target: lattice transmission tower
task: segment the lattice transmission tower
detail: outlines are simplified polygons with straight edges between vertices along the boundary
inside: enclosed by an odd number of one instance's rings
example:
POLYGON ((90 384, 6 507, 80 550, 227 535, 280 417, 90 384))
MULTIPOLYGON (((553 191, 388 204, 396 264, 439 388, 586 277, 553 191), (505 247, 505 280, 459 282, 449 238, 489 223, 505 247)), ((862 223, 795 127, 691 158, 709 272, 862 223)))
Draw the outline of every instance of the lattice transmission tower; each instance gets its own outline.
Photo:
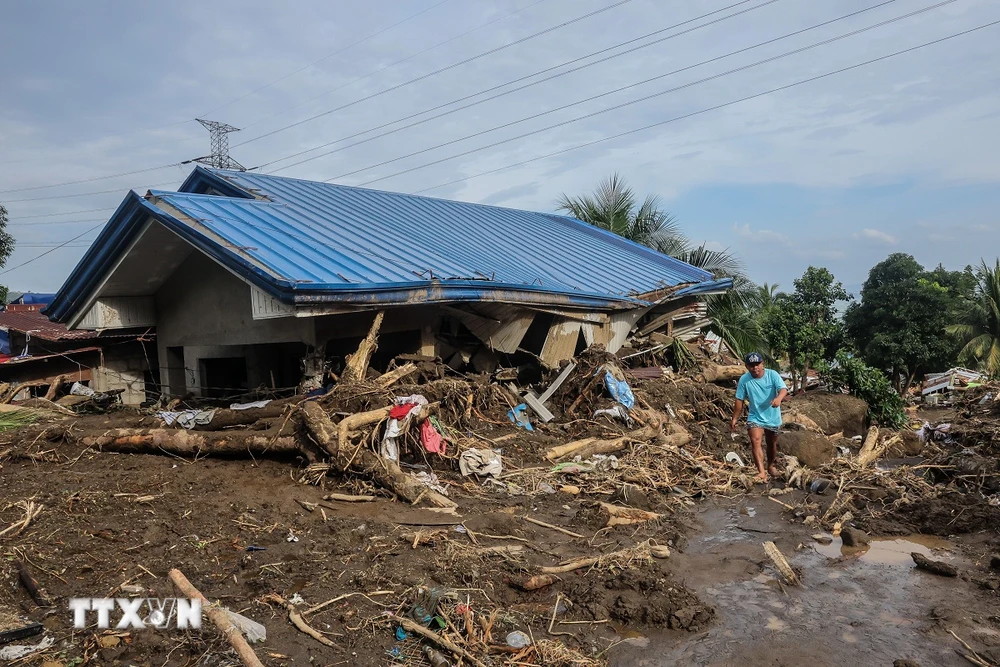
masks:
POLYGON ((211 154, 194 160, 220 169, 232 169, 242 171, 247 171, 244 166, 229 156, 229 142, 228 137, 229 133, 241 131, 240 129, 222 122, 199 119, 195 119, 210 131, 211 141, 211 154))

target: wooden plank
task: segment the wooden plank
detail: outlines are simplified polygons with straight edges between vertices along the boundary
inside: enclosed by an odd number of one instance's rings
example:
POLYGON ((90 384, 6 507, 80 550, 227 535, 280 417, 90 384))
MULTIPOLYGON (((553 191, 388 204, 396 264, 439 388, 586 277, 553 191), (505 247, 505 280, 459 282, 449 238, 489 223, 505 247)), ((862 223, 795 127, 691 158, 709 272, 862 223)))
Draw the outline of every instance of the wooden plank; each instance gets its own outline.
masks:
POLYGON ((581 329, 581 322, 560 316, 555 316, 551 324, 540 355, 541 362, 548 368, 557 368, 562 360, 570 359, 574 356, 581 329))

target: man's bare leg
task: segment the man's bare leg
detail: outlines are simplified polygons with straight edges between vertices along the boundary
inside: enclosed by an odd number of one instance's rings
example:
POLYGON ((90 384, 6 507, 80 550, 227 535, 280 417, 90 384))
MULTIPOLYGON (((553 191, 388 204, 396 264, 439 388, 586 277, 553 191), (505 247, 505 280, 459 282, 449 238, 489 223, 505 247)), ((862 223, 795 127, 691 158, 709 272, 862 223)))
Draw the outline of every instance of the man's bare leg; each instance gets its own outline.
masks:
POLYGON ((779 476, 779 471, 777 467, 777 453, 778 433, 771 431, 765 431, 764 434, 766 440, 767 450, 767 461, 768 465, 767 472, 773 477, 779 476))
POLYGON ((758 470, 757 480, 763 482, 768 482, 768 476, 764 461, 764 454, 762 446, 762 442, 764 435, 764 429, 758 428, 748 428, 748 434, 751 442, 752 454, 754 462, 758 470))

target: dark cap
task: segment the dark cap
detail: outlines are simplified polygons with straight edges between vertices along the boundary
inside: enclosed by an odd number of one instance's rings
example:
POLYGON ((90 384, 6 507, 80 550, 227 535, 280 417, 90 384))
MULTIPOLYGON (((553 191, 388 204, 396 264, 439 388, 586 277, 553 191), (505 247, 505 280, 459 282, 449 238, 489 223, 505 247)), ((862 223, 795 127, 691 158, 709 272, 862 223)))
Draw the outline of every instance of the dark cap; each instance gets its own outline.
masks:
POLYGON ((757 352, 751 352, 745 356, 744 360, 747 365, 753 365, 763 363, 763 358, 761 354, 757 352))

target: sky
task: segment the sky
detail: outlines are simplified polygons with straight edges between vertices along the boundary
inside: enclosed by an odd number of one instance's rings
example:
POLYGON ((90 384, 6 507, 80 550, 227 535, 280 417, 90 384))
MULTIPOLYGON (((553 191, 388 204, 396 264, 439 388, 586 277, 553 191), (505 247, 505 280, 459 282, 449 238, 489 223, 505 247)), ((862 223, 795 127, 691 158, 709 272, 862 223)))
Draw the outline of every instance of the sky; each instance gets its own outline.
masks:
POLYGON ((257 0, 153 3, 55 0, 8 4, 0 31, 0 202, 9 212, 8 229, 19 244, 0 275, 11 290, 57 291, 128 190, 175 189, 194 166, 178 164, 210 153, 209 134, 194 118, 207 118, 241 128, 229 136, 231 158, 266 173, 543 211, 555 211, 560 194, 586 194, 613 171, 625 178, 640 198, 656 194, 689 238, 739 255, 753 280, 786 288, 810 265, 827 267, 856 295, 871 266, 893 252, 909 252, 925 265, 960 269, 1000 253, 1000 24, 974 29, 1000 20, 1000 4, 984 0, 409 0, 261 2, 257 0))

